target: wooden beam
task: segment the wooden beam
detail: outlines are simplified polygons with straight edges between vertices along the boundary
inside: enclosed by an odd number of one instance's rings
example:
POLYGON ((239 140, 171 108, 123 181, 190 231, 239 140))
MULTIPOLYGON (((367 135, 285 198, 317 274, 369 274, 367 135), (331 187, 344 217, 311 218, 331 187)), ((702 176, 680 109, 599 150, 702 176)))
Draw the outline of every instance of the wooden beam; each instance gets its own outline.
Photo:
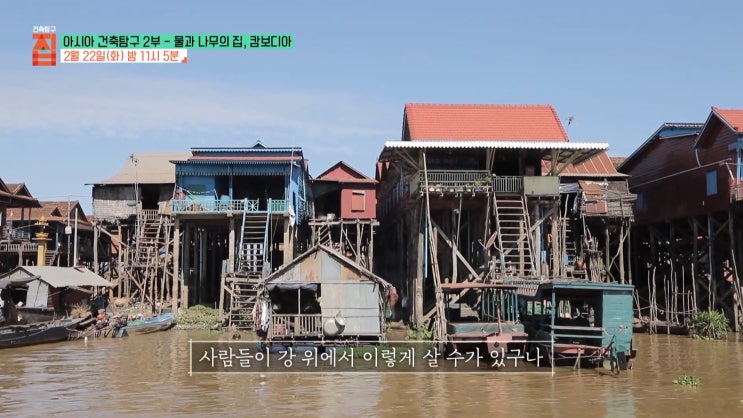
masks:
POLYGON ((419 166, 411 156, 404 150, 399 149, 395 149, 395 153, 399 156, 414 169, 419 169, 419 166))
MULTIPOLYGON (((482 280, 483 274, 478 274, 465 258, 459 251, 455 249, 454 251, 456 256, 462 263, 472 275, 472 276, 478 280, 482 280)), ((441 229, 434 220, 429 221, 433 224, 435 230, 438 234, 446 243, 450 248, 454 249, 454 246, 451 240, 441 229)))

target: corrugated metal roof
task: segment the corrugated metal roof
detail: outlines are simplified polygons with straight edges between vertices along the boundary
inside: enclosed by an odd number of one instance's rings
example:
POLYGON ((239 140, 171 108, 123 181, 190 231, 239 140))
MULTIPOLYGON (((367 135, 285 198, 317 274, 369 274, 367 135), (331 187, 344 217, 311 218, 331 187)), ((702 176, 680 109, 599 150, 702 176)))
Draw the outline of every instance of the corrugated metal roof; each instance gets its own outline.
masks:
MULTIPOLYGON (((628 177, 628 175, 617 172, 615 166, 605 152, 601 152, 577 164, 569 164, 560 174, 561 177, 598 177, 602 178, 611 177, 628 177)), ((542 172, 547 174, 550 170, 552 164, 549 160, 542 160, 542 172)))
POLYGON ((573 142, 553 141, 547 140, 541 141, 535 140, 529 141, 513 140, 515 141, 499 140, 457 140, 453 141, 443 140, 422 140, 418 141, 388 141, 384 143, 386 148, 473 148, 490 149, 521 149, 560 150, 605 150, 609 148, 609 143, 591 142, 573 142))
POLYGON ((88 183, 88 185, 125 185, 138 183, 141 184, 175 184, 175 166, 169 161, 174 160, 185 160, 191 156, 191 152, 162 152, 160 153, 133 153, 133 158, 128 158, 124 166, 117 174, 103 181, 88 183), (133 160, 137 161, 136 165, 133 160))
POLYGON ((111 287, 111 283, 86 268, 45 266, 20 266, 15 269, 1 276, 0 278, 13 276, 15 282, 15 277, 20 277, 18 273, 21 271, 30 276, 39 276, 40 280, 56 288, 75 286, 79 287, 88 286, 111 287))

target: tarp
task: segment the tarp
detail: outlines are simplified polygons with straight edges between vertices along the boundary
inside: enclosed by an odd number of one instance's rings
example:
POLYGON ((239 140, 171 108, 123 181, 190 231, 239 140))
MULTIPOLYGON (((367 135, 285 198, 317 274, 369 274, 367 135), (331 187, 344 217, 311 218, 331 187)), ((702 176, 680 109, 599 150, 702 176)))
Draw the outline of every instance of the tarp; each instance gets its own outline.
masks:
POLYGON ((268 291, 272 291, 277 288, 281 290, 296 290, 300 289, 303 290, 316 292, 319 286, 315 283, 269 283, 265 286, 268 291))

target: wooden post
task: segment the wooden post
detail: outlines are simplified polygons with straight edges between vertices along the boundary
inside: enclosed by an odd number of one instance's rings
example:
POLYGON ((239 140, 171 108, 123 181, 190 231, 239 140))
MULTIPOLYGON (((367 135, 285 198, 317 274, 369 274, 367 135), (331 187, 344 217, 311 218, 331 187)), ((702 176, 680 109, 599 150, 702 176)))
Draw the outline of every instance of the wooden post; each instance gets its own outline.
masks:
POLYGON ((608 281, 610 277, 610 271, 611 267, 610 263, 610 238, 608 218, 605 221, 605 228, 604 232, 605 236, 605 275, 604 282, 608 281))
POLYGON ((625 219, 622 219, 620 229, 620 245, 618 246, 619 256, 620 281, 621 284, 625 284, 625 265, 624 261, 625 233, 625 219))
POLYGON ((451 252, 452 273, 451 282, 455 284, 458 280, 458 273, 457 269, 458 265, 457 258, 456 254, 457 254, 459 238, 459 232, 457 226, 457 213, 452 210, 452 233, 450 236, 452 241, 451 252))
POLYGON ((228 251, 228 268, 227 273, 231 273, 235 271, 235 250, 236 246, 235 225, 235 220, 234 216, 230 216, 229 225, 228 251))
POLYGON ((120 224, 118 226, 118 238, 117 261, 117 268, 118 282, 117 284, 119 297, 124 297, 124 285, 123 283, 126 278, 122 271, 123 253, 124 250, 123 245, 122 228, 120 224))
POLYGON ((93 220, 92 225, 94 229, 93 242, 93 261, 94 273, 97 274, 99 273, 98 246, 99 234, 99 228, 95 221, 93 220))
POLYGON ((374 220, 372 220, 369 226, 369 238, 368 253, 369 267, 369 271, 374 272, 374 220))
POLYGON ((283 264, 287 264, 292 261, 294 256, 293 251, 292 229, 289 223, 288 217, 283 222, 284 227, 283 232, 283 264))
POLYGON ((174 234, 172 260, 173 268, 171 302, 171 307, 174 312, 178 312, 178 302, 180 273, 180 247, 181 243, 180 238, 180 221, 178 216, 174 216, 174 234))
POLYGON ((707 213, 707 225, 708 247, 708 267, 709 271, 708 288, 708 310, 714 310, 716 288, 715 260, 714 239, 715 241, 712 218, 712 213, 707 213))
POLYGON ((634 267, 636 263, 632 263, 631 253, 632 245, 633 247, 632 240, 631 232, 632 228, 631 225, 628 225, 627 230, 627 251, 628 273, 628 283, 633 285, 633 273, 634 267))
POLYGON ((184 221, 184 235, 183 252, 184 250, 183 259, 181 289, 181 304, 183 308, 188 308, 190 304, 189 292, 189 288, 191 285, 191 257, 193 250, 192 242, 193 238, 193 227, 184 221))
POLYGON ((558 233, 559 213, 559 208, 557 214, 552 216, 551 229, 552 271, 552 276, 559 276, 561 270, 560 267, 561 262, 560 258, 560 254, 558 233))
POLYGON ((695 312, 697 309, 698 297, 697 286, 698 286, 697 279, 697 270, 698 244, 698 235, 699 237, 698 224, 696 218, 692 218, 693 244, 691 270, 693 298, 693 308, 695 312))
POLYGON ((414 323, 421 326, 425 314, 423 311, 424 307, 423 300, 424 291, 423 284, 425 276, 428 273, 423 271, 423 264, 424 252, 427 246, 426 244, 422 227, 423 221, 423 210, 420 203, 417 203, 414 215, 415 215, 413 225, 414 234, 410 234, 417 239, 416 244, 416 270, 414 308, 414 323))

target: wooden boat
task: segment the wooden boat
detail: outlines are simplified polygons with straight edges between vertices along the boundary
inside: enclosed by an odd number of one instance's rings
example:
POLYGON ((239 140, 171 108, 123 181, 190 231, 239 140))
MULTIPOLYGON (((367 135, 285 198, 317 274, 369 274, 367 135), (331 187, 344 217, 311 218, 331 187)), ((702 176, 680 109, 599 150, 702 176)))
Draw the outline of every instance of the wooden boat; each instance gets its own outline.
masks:
POLYGON ((631 368, 631 360, 637 355, 632 343, 633 319, 633 298, 634 286, 621 284, 592 282, 584 280, 560 280, 556 279, 539 283, 531 295, 521 298, 521 319, 529 336, 529 349, 533 357, 540 356, 547 360, 541 362, 557 366, 595 366, 602 365, 616 373, 631 368))
POLYGON ((18 325, 8 325, 0 327, 0 348, 5 348, 25 346, 64 341, 70 339, 76 327, 83 319, 77 318, 18 325))
POLYGON ((127 334, 132 335, 141 334, 145 334, 167 330, 176 325, 176 314, 173 312, 165 312, 160 315, 148 319, 128 321, 124 328, 127 334))
POLYGON ((644 320, 640 320, 636 318, 633 327, 633 332, 638 333, 668 334, 673 335, 683 335, 687 336, 692 334, 693 330, 693 327, 686 323, 671 322, 670 325, 667 321, 659 320, 654 321, 644 320))
POLYGON ((518 317, 518 301, 517 286, 489 283, 466 282, 464 283, 445 283, 441 285, 445 294, 446 332, 447 344, 449 351, 469 350, 474 347, 482 349, 491 357, 503 356, 503 351, 507 352, 518 349, 524 354, 528 335, 518 317), (454 293, 464 295, 465 289, 470 295, 469 300, 474 302, 474 310, 461 303, 456 306, 451 302, 452 298, 448 296, 454 293))

